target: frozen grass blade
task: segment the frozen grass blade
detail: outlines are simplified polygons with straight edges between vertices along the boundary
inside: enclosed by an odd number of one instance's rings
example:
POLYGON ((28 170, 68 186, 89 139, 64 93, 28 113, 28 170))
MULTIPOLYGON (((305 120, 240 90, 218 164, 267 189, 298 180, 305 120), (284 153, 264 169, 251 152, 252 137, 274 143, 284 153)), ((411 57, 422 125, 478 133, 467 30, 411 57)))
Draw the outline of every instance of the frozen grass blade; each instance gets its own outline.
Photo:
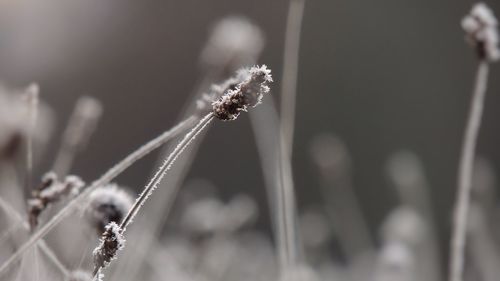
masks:
POLYGON ((98 179, 92 183, 89 187, 71 201, 45 224, 36 231, 32 235, 11 257, 0 266, 0 276, 5 275, 6 270, 22 257, 22 255, 36 243, 40 239, 50 232, 50 230, 68 216, 80 206, 91 192, 100 187, 107 184, 128 168, 133 164, 168 141, 177 136, 188 128, 198 117, 191 116, 174 127, 145 144, 130 154, 110 169, 98 179))
MULTIPOLYGON (((166 159, 144 189, 121 223, 117 231, 119 231, 122 236, 126 230, 127 226, 131 223, 138 212, 152 193, 157 187, 166 174, 167 172, 178 157, 185 149, 196 137, 214 118, 213 114, 209 113, 199 121, 197 125, 189 132, 166 159)), ((97 263, 93 273, 94 279, 100 275, 101 269, 107 264, 101 263, 97 263)), ((112 260, 115 257, 111 257, 112 260)), ((97 248, 94 252, 96 253, 97 248)))
POLYGON ((152 178, 146 186, 126 216, 121 223, 120 227, 124 233, 126 229, 129 224, 130 224, 137 213, 143 205, 147 199, 157 187, 172 165, 178 157, 185 149, 208 124, 212 121, 214 117, 212 113, 208 113, 205 117, 201 119, 195 127, 189 132, 166 159, 152 178))

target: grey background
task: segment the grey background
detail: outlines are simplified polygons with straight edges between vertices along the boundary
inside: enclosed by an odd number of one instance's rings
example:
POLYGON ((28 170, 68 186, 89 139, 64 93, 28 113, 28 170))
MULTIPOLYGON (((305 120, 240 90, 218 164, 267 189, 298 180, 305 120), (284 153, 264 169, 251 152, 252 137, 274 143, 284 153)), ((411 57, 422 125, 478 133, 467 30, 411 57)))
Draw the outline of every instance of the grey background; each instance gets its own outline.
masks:
MULTIPOLYGON (((440 224, 442 243, 446 245, 450 223, 449 216, 453 202, 458 155, 476 66, 475 54, 464 42, 460 21, 472 5, 473 1, 410 1, 406 0, 366 1, 320 1, 308 0, 306 4, 301 44, 298 92, 296 142, 293 161, 299 206, 319 202, 317 173, 308 152, 311 137, 326 131, 333 132, 345 140, 353 156, 355 186, 373 231, 396 201, 395 193, 384 172, 385 162, 390 154, 400 149, 412 149, 424 162, 440 224)), ((86 94, 99 98, 104 104, 104 116, 86 152, 78 157, 74 171, 89 182, 137 146, 174 124, 177 114, 198 80, 200 73, 198 59, 212 22, 231 13, 245 15, 262 28, 266 35, 267 44, 259 63, 267 63, 275 75, 272 98, 278 99, 287 8, 288 1, 209 1, 97 0, 77 1, 49 0, 0 1, 0 79, 10 86, 22 86, 34 81, 40 84, 43 98, 57 112, 58 126, 46 158, 38 167, 38 174, 49 168, 62 130, 78 96, 86 94)), ((227 194, 243 191, 258 197, 260 206, 265 209, 264 188, 256 150, 247 115, 235 122, 217 123, 211 128, 190 173, 189 178, 208 178, 227 194)), ((500 85, 500 69, 493 65, 478 151, 500 168, 498 113, 500 85)), ((119 182, 138 189, 144 185, 157 157, 152 155, 119 177, 119 182)), ((487 1, 496 13, 500 15, 500 1, 487 1)))

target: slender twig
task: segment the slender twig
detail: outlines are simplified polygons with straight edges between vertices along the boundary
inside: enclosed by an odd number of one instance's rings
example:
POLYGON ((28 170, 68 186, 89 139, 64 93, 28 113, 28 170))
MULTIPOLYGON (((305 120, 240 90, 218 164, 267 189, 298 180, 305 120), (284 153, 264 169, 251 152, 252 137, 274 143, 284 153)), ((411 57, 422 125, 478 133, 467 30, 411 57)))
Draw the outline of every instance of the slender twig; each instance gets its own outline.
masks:
MULTIPOLYGON (((138 212, 152 193, 157 187, 177 158, 205 127, 213 120, 214 116, 212 113, 209 113, 198 122, 189 133, 188 132, 185 136, 172 152, 168 156, 152 178, 145 187, 123 220, 120 225, 121 233, 125 233, 127 227, 131 223, 138 212)), ((93 279, 95 280, 102 270, 102 265, 99 265, 94 268, 93 275, 93 279)))
POLYGON ((487 87, 487 82, 489 66, 487 61, 483 60, 479 63, 476 80, 470 108, 469 115, 462 146, 458 175, 458 187, 454 213, 453 228, 450 249, 450 273, 449 275, 450 281, 463 281, 464 258, 467 220, 470 202, 471 182, 472 178, 473 166, 477 138, 480 127, 485 95, 487 87))
POLYGON ((295 115, 297 83, 300 41, 300 37, 305 0, 291 0, 290 2, 286 26, 285 42, 283 60, 282 86, 281 101, 281 118, 282 128, 286 146, 284 151, 290 159, 292 156, 295 119, 295 115))
POLYGON ((126 216, 121 223, 120 227, 123 233, 147 199, 157 187, 172 165, 178 157, 185 149, 208 124, 212 121, 214 117, 212 113, 208 113, 205 117, 201 119, 198 123, 183 139, 166 159, 152 178, 146 186, 134 204, 131 208, 126 216))
POLYGON ((191 116, 174 127, 155 138, 139 148, 130 154, 110 169, 98 179, 91 184, 86 190, 81 193, 71 201, 45 224, 36 231, 12 256, 0 266, 0 276, 5 274, 6 270, 22 257, 22 255, 36 243, 40 239, 50 232, 50 230, 68 216, 80 206, 91 192, 111 181, 137 161, 139 160, 168 141, 177 136, 188 128, 198 117, 191 116))

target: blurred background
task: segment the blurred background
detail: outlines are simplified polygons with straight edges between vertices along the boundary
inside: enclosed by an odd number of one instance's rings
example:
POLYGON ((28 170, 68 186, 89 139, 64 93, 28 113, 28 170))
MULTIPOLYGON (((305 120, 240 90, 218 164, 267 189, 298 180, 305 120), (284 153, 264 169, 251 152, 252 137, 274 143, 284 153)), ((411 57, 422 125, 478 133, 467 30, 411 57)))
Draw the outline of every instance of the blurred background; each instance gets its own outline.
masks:
MULTIPOLYGON (((352 157, 353 186, 374 237, 381 222, 397 203, 397 193, 387 174, 386 163, 390 156, 403 149, 413 151, 422 161, 439 227, 439 237, 443 248, 447 248, 452 206, 455 196, 457 166, 462 136, 477 63, 474 53, 465 42, 459 21, 469 11, 474 1, 391 0, 377 1, 309 1, 305 5, 300 50, 296 125, 293 167, 299 209, 323 203, 318 172, 310 153, 311 142, 318 134, 333 133, 344 141, 352 157)), ((263 30, 266 42, 258 64, 266 63, 272 70, 276 82, 271 85, 272 93, 265 99, 274 99, 279 105, 280 82, 288 1, 227 1, 77 0, 0 0, 0 80, 10 87, 23 87, 34 81, 40 84, 42 98, 53 108, 57 119, 56 129, 44 158, 37 166, 35 174, 40 175, 49 169, 66 122, 79 95, 90 95, 102 101, 104 109, 100 123, 85 152, 79 156, 72 171, 90 182, 138 146, 176 123, 180 111, 202 76, 199 59, 213 23, 229 14, 246 16, 263 30)), ((216 122, 208 132, 186 180, 208 179, 227 197, 243 192, 257 199, 260 211, 259 226, 269 230, 264 184, 256 147, 247 114, 235 122, 216 122)), ((500 133, 497 121, 500 117, 500 71, 495 64, 492 68, 477 153, 489 160, 498 174, 500 166, 500 133)), ((137 163, 117 181, 138 191, 143 187, 155 166, 157 154, 137 163)), ((500 15, 500 1, 487 1, 493 11, 500 15)))

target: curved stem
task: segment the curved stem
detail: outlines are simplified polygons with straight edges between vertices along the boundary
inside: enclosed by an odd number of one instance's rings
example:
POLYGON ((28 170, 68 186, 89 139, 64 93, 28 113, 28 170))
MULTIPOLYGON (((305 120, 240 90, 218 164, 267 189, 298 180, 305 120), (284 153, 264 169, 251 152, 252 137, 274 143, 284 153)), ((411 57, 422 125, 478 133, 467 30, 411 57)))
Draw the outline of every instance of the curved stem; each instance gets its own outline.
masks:
POLYGON ((449 275, 450 281, 463 281, 464 258, 467 222, 470 200, 471 184, 475 151, 478 133, 480 128, 485 95, 487 87, 488 69, 488 63, 483 60, 479 65, 468 119, 461 152, 458 176, 458 186, 455 210, 454 211, 453 229, 450 250, 450 271, 449 275))

